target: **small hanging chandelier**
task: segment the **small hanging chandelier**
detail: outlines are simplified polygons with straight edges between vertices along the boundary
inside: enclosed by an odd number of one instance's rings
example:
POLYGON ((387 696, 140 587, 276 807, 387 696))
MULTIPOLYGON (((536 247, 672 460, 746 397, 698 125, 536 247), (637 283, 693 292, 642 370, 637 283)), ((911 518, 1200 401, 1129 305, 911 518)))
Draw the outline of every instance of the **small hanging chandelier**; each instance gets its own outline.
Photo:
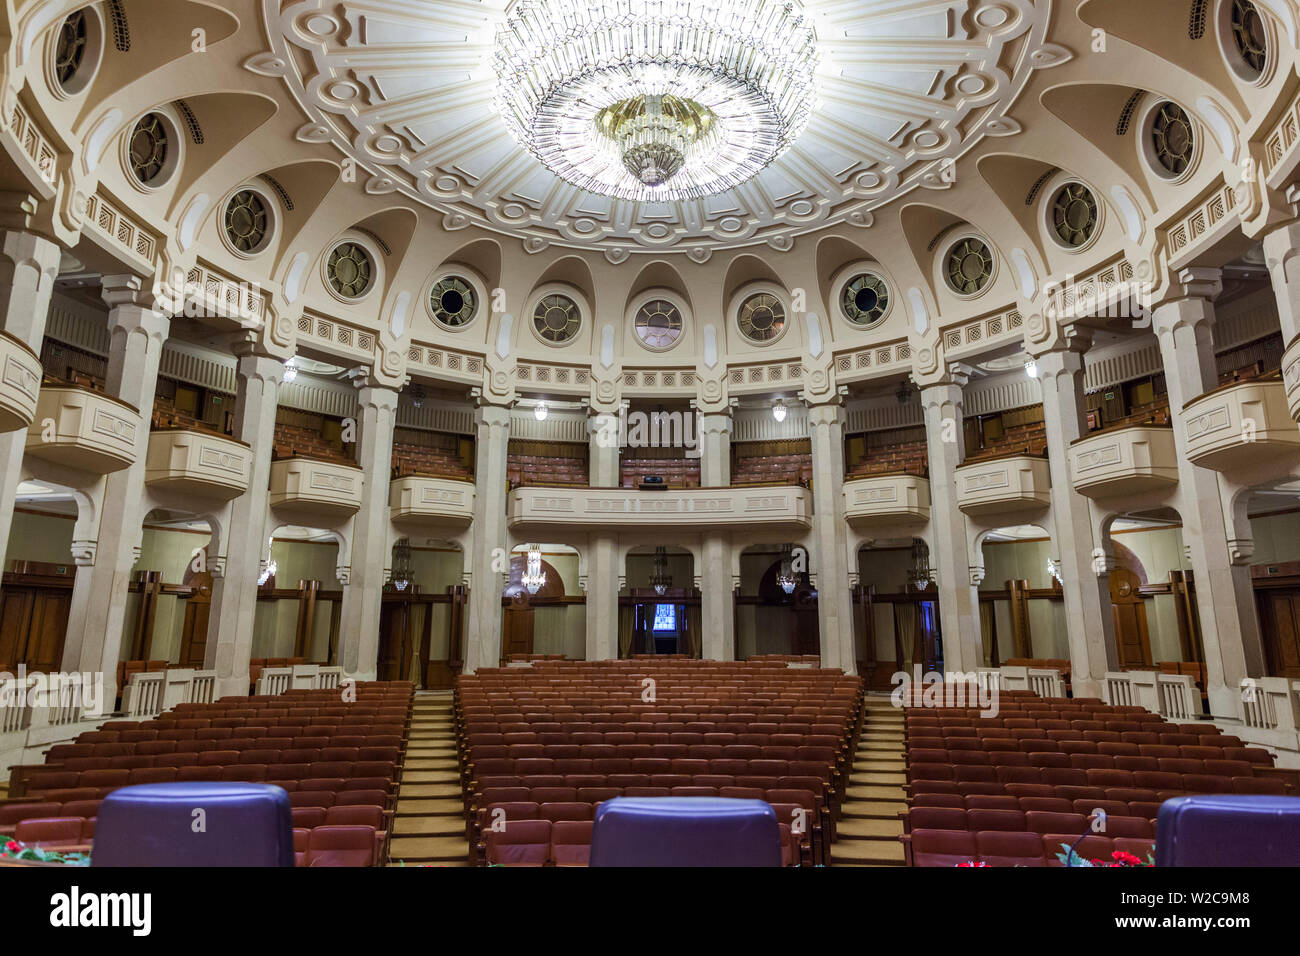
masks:
POLYGON ((413 581, 413 570, 411 564, 411 552, 409 538, 402 538, 395 545, 393 551, 393 561, 391 575, 391 582, 396 590, 404 593, 413 581))
POLYGON ((782 554, 780 566, 775 581, 786 595, 792 594, 798 583, 798 578, 793 569, 792 552, 791 545, 782 545, 782 554))
POLYGON ((929 566, 929 550, 924 540, 915 537, 912 548, 912 558, 911 581, 916 591, 925 591, 934 579, 934 569, 929 566))
POLYGON ((1046 569, 1050 577, 1055 579, 1058 584, 1063 585, 1063 581, 1061 567, 1061 563, 1058 559, 1048 558, 1046 569))
POLYGON ((546 575, 541 566, 542 562, 540 547, 534 544, 528 546, 525 572, 521 577, 521 583, 530 595, 535 595, 546 582, 546 575))
POLYGON ((672 585, 673 581, 671 574, 668 572, 666 548, 661 546, 655 549, 653 572, 651 579, 652 586, 658 596, 663 596, 672 585))

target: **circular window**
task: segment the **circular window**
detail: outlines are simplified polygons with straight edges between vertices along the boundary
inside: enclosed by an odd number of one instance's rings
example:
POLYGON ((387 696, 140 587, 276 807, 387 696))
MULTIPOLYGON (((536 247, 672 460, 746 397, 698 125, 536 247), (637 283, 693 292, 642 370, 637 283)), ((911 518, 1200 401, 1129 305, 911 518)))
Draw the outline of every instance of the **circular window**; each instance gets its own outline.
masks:
POLYGON ((436 283, 430 293, 429 307, 436 321, 447 328, 456 329, 462 328, 472 322, 477 313, 478 302, 475 290, 466 280, 458 276, 451 275, 443 278, 436 283))
POLYGON ((680 310, 671 302, 664 299, 653 299, 643 304, 637 311, 634 323, 635 334, 645 348, 660 351, 667 350, 676 344, 681 335, 683 327, 683 319, 680 310))
POLYGON ((131 170, 138 182, 147 186, 158 186, 164 182, 173 165, 173 155, 178 145, 175 138, 173 125, 160 113, 152 112, 142 117, 133 128, 128 145, 128 157, 131 170))
POLYGON ((880 276, 870 273, 861 273, 850 279, 841 293, 840 303, 843 314, 852 324, 865 327, 875 323, 885 315, 889 305, 889 293, 887 285, 880 276))
POLYGON ((60 29, 55 49, 55 76, 60 86, 67 90, 74 80, 84 64, 89 44, 89 22, 86 10, 82 9, 66 17, 60 29))
POLYGON ((271 223, 269 206, 264 198, 254 190, 241 190, 234 195, 227 205, 224 218, 225 237, 231 248, 237 252, 248 255, 258 253, 265 248, 270 237, 271 223))
POLYGON ((993 274, 993 256, 987 245, 978 238, 970 237, 957 242, 948 252, 945 267, 947 281, 952 290, 962 295, 973 295, 982 291, 987 285, 993 274))
POLYGON ((1155 160, 1167 175, 1177 177, 1186 172, 1190 166, 1193 158, 1195 146, 1194 130, 1190 117, 1181 107, 1170 101, 1165 101, 1158 106, 1152 114, 1151 127, 1151 145, 1155 160))
POLYGON ((1050 223, 1054 236, 1067 248, 1076 249, 1086 245, 1096 232, 1099 211, 1097 202, 1092 192, 1081 183, 1072 182, 1064 185, 1054 195, 1050 209, 1050 223))
POLYGON ((1263 75, 1268 61, 1267 29, 1263 18, 1254 4, 1248 0, 1231 0, 1230 27, 1234 47, 1242 62, 1243 73, 1252 79, 1257 79, 1263 75))
POLYGON ((775 295, 763 292, 751 295, 744 300, 740 307, 738 318, 738 324, 741 332, 748 339, 756 343, 767 343, 779 338, 784 330, 786 322, 786 314, 783 304, 775 295))
POLYGON ((533 317, 534 328, 539 336, 548 343, 557 344, 568 342, 576 336, 581 324, 581 314, 577 302, 565 295, 556 293, 544 296, 534 308, 533 317))
POLYGON ((336 294, 345 299, 358 299, 367 293, 372 285, 374 276, 374 266, 370 254, 361 246, 354 242, 344 242, 337 246, 331 253, 327 262, 326 272, 331 287, 336 294))

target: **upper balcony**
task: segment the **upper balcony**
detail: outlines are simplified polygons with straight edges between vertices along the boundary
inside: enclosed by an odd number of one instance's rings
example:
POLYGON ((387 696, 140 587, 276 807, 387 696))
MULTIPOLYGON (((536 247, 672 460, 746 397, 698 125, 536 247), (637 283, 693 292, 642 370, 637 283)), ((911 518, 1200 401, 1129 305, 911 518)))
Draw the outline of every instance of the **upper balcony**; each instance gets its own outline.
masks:
POLYGON ((520 487, 510 493, 508 504, 509 527, 541 530, 556 525, 614 529, 651 528, 658 530, 694 530, 722 525, 778 531, 805 531, 811 528, 811 491, 798 486, 765 486, 761 487, 703 488, 656 491, 615 488, 553 487, 520 487))
POLYGON ((200 430, 167 428, 152 431, 147 452, 145 480, 147 485, 161 490, 225 500, 238 496, 248 489, 252 455, 248 445, 228 437, 200 430))
POLYGON ((25 447, 26 454, 57 464, 73 467, 95 474, 108 474, 129 467, 137 459, 136 442, 138 430, 144 426, 139 411, 131 405, 107 394, 74 386, 46 385, 39 392, 32 427, 28 430, 25 447))
POLYGON ((1178 461, 1172 427, 1137 425, 1085 436, 1072 443, 1068 451, 1073 487, 1080 494, 1093 498, 1139 495, 1176 485, 1178 481, 1178 461))
POLYGON ((459 525, 466 526, 472 521, 475 491, 473 481, 412 475, 400 477, 390 482, 390 517, 395 522, 400 521, 412 524, 432 526, 459 525))
POLYGON ((364 475, 361 469, 352 465, 300 457, 272 461, 270 477, 270 503, 278 512, 291 516, 334 518, 346 518, 360 510, 364 475))
POLYGON ((856 528, 866 529, 876 526, 910 521, 923 522, 929 519, 931 502, 929 481, 925 478, 910 474, 897 474, 846 480, 843 487, 845 518, 856 528))
POLYGON ((999 513, 1033 512, 1041 510, 1050 504, 1050 478, 1048 461, 1044 458, 1025 455, 1013 455, 960 466, 955 471, 958 507, 967 514, 975 516, 999 513))
POLYGON ((1234 383, 1216 389, 1188 402, 1183 408, 1182 425, 1185 429, 1187 457, 1195 464, 1218 471, 1227 472, 1254 466, 1283 452, 1294 451, 1300 444, 1300 431, 1289 411, 1286 389, 1280 378, 1267 378, 1234 383))
POLYGON ((43 373, 39 357, 21 341, 9 334, 0 331, 0 432, 9 432, 26 427, 33 421, 43 373))

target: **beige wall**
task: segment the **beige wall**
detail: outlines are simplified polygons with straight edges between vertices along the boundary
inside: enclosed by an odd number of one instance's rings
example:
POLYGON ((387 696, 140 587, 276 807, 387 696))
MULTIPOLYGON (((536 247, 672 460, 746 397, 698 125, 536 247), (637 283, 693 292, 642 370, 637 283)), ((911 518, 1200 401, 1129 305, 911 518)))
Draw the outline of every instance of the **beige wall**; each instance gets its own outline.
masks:
POLYGON ((32 561, 56 564, 72 564, 71 550, 75 520, 72 516, 14 511, 6 555, 11 565, 14 560, 32 561))

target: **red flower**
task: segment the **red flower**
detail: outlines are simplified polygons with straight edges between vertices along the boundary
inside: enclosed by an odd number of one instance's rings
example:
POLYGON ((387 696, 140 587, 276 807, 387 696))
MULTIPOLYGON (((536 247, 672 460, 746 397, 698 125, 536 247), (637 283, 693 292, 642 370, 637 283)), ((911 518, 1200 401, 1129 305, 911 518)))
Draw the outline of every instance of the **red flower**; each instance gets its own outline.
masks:
POLYGON ((1132 854, 1124 851, 1114 851, 1112 856, 1120 865, 1129 866, 1141 866, 1142 862, 1139 858, 1132 854))
POLYGON ((990 865, 981 861, 968 861, 955 865, 958 867, 987 867, 990 865))
POLYGON ((12 840, 6 843, 5 848, 6 852, 15 853, 22 851, 22 844, 12 840))

